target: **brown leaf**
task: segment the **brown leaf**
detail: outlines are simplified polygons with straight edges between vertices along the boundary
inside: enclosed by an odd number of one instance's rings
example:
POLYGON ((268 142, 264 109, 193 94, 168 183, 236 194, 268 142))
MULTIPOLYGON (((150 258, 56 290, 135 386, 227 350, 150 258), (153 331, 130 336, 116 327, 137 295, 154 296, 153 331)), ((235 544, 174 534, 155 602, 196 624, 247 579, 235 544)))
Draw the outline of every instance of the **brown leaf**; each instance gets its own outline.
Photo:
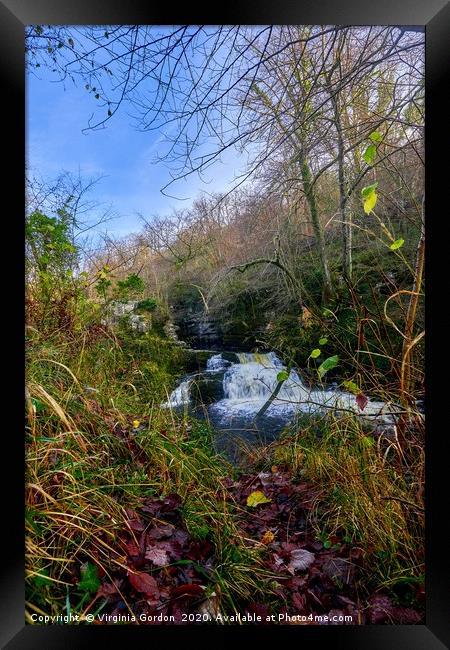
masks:
POLYGON ((297 569, 303 571, 308 569, 313 563, 315 559, 315 555, 305 549, 297 549, 292 551, 290 557, 290 561, 287 568, 290 573, 294 574, 297 569))
POLYGON ((102 583, 104 584, 101 584, 97 592, 97 597, 103 597, 107 598, 107 597, 112 595, 118 593, 118 590, 115 584, 106 583, 102 583))
POLYGON ((147 532, 147 538, 150 539, 156 539, 154 540, 170 537, 173 533, 176 528, 172 525, 169 524, 153 528, 147 532))
POLYGON ((306 603, 306 599, 305 595, 297 592, 294 592, 292 597, 292 601, 294 606, 298 612, 302 612, 305 611, 306 603))
POLYGON ((129 525, 134 531, 139 532, 145 530, 145 524, 136 512, 130 509, 126 509, 126 513, 128 517, 129 521, 129 525))
POLYGON ((156 581, 153 577, 148 574, 144 573, 129 573, 129 581, 132 587, 137 591, 144 594, 148 598, 157 600, 159 598, 160 594, 156 581))
POLYGON ((167 551, 156 547, 152 547, 147 550, 145 554, 145 558, 150 560, 154 565, 160 567, 165 566, 170 563, 169 557, 167 551))
POLYGON ((388 596, 381 594, 375 594, 370 598, 369 603, 368 617, 371 624, 380 624, 391 618, 394 608, 390 599, 388 596))
POLYGON ((357 394, 356 398, 356 402, 358 406, 361 411, 365 411, 364 410, 368 402, 368 398, 361 392, 357 394))
POLYGON ((134 540, 129 540, 125 545, 127 554, 131 557, 136 557, 140 555, 140 550, 134 540))
POLYGON ((181 506, 182 502, 182 498, 176 493, 173 493, 166 496, 163 500, 163 504, 162 511, 164 512, 171 511, 175 510, 181 506))
POLYGON ((265 545, 267 545, 273 542, 275 538, 273 532, 268 530, 268 531, 265 532, 261 539, 261 543, 265 545))
POLYGON ((412 625, 421 623, 423 617, 420 612, 411 608, 401 607, 395 607, 393 611, 393 618, 396 624, 405 625, 412 625))
POLYGON ((171 594, 173 598, 184 596, 199 596, 204 595, 204 590, 205 588, 198 584, 192 583, 187 583, 189 584, 184 584, 174 588, 171 594))

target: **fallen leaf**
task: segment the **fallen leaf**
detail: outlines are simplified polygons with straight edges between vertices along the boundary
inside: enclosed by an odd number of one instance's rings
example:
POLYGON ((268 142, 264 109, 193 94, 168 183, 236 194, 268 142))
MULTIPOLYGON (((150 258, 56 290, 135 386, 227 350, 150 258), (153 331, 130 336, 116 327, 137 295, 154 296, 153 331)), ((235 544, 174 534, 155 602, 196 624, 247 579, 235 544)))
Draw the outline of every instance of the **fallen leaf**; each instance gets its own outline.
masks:
POLYGON ((125 545, 127 553, 130 557, 136 557, 140 555, 140 550, 136 543, 132 540, 129 540, 125 545))
POLYGON ((341 558, 331 558, 326 562, 324 563, 322 569, 325 575, 332 579, 335 583, 349 585, 352 581, 354 570, 354 566, 350 563, 341 558))
POLYGON ((396 624, 405 625, 410 625, 419 624, 422 620, 422 616, 419 611, 415 610, 411 608, 401 607, 395 607, 392 612, 394 620, 396 624))
POLYGON ((173 493, 166 496, 163 500, 163 504, 162 511, 166 512, 174 510, 180 507, 182 503, 182 499, 177 493, 173 493))
POLYGON ((247 505, 251 507, 255 507, 258 505, 265 503, 269 503, 271 500, 265 496, 263 492, 261 491, 255 491, 250 494, 247 498, 247 505))
POLYGON ((131 529, 137 532, 143 531, 145 529, 145 525, 143 521, 135 511, 130 509, 126 509, 126 513, 128 517, 129 521, 129 525, 131 529))
POLYGON ((103 583, 99 588, 97 592, 97 597, 103 597, 107 598, 107 597, 118 593, 118 590, 115 584, 105 583, 103 583))
POLYGON ((154 565, 160 567, 165 566, 170 563, 169 557, 167 551, 159 548, 154 547, 147 550, 145 554, 145 558, 150 560, 154 565))
POLYGON ((292 601, 295 608, 300 612, 301 612, 305 611, 306 605, 306 599, 305 595, 297 592, 294 592, 292 597, 292 601))
POLYGON ((159 599, 160 593, 156 581, 153 577, 148 574, 144 573, 129 573, 129 581, 132 587, 137 591, 144 594, 147 598, 154 599, 159 599))
POLYGON ((273 556, 273 566, 275 570, 280 571, 284 566, 284 562, 282 558, 277 554, 275 553, 273 556))
POLYGON ((275 537, 272 531, 266 531, 261 539, 261 543, 266 545, 272 543, 275 537))
POLYGON ((174 532, 175 528, 173 525, 164 525, 159 527, 153 528, 147 532, 147 539, 161 539, 166 537, 170 537, 174 532))
POLYGON ((394 608, 390 599, 388 596, 381 594, 375 594, 370 598, 369 603, 368 617, 371 624, 379 624, 384 622, 390 618, 392 618, 394 608))
POLYGON ((290 561, 287 568, 290 573, 294 574, 297 569, 303 571, 308 569, 313 563, 315 559, 315 555, 305 549, 297 549, 292 551, 290 557, 290 561))
POLYGON ((174 598, 184 596, 200 596, 204 594, 205 587, 198 584, 192 583, 181 585, 173 589, 171 595, 174 598))
POLYGON ((312 313, 305 307, 303 307, 301 319, 301 323, 305 328, 309 327, 312 323, 311 324, 312 317, 312 313))

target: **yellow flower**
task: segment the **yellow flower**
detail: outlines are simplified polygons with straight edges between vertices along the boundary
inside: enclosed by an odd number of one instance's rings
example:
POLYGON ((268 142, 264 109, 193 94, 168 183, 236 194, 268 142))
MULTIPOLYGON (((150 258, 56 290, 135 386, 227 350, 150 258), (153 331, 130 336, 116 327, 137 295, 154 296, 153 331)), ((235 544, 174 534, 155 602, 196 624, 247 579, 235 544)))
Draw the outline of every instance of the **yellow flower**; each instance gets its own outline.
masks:
POLYGON ((133 428, 138 428, 140 424, 139 420, 133 420, 133 428))

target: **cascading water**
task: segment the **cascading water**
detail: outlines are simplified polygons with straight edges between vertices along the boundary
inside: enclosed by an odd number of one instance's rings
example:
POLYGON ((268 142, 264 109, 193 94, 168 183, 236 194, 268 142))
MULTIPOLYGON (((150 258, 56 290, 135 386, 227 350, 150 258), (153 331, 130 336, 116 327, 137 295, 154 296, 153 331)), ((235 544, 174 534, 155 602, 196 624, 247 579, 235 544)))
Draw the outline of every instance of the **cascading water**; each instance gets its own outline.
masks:
POLYGON ((223 358, 221 353, 211 356, 207 361, 206 370, 210 372, 224 369, 231 364, 223 358))
MULTIPOLYGON (((279 372, 287 369, 273 351, 265 354, 251 353, 237 353, 238 363, 231 363, 223 358, 221 354, 212 355, 207 362, 206 373, 223 372, 223 398, 209 405, 208 412, 211 419, 222 427, 233 422, 237 418, 248 425, 260 411, 274 392, 279 382, 278 377, 279 372)), ((286 424, 297 411, 311 414, 331 409, 337 412, 352 412, 366 419, 374 419, 378 422, 393 424, 393 418, 389 414, 389 408, 382 402, 369 401, 362 412, 358 405, 354 395, 337 390, 329 390, 311 389, 306 387, 295 370, 291 370, 287 379, 283 383, 277 395, 265 412, 265 418, 275 418, 286 424)), ((172 393, 169 400, 164 406, 175 407, 189 403, 191 386, 196 377, 192 376, 183 381, 172 393)))
POLYGON ((161 404, 162 408, 167 408, 171 407, 175 408, 190 403, 190 387, 193 379, 188 379, 181 382, 178 387, 174 389, 170 395, 169 400, 161 404))
MULTIPOLYGON (((274 392, 279 382, 278 373, 286 368, 274 352, 266 354, 257 354, 243 353, 239 355, 240 363, 230 365, 223 378, 224 398, 209 408, 225 416, 235 413, 249 420, 257 414, 274 392)), ((299 411, 311 414, 329 409, 344 413, 349 411, 367 418, 374 418, 393 423, 383 402, 368 401, 363 413, 358 406, 355 395, 336 390, 311 389, 306 387, 295 370, 291 370, 288 379, 284 381, 276 397, 266 411, 267 416, 288 417, 299 411)))

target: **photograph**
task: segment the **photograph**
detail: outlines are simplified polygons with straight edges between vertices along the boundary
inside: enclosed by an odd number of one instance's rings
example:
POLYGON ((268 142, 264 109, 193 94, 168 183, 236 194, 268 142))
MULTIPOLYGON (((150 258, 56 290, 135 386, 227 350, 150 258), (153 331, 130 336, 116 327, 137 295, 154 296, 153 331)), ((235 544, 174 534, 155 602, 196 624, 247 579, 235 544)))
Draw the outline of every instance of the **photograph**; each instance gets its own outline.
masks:
POLYGON ((25 626, 346 626, 426 626, 425 499, 426 356, 425 351, 425 82, 425 25, 365 24, 345 24, 25 24, 25 626))

